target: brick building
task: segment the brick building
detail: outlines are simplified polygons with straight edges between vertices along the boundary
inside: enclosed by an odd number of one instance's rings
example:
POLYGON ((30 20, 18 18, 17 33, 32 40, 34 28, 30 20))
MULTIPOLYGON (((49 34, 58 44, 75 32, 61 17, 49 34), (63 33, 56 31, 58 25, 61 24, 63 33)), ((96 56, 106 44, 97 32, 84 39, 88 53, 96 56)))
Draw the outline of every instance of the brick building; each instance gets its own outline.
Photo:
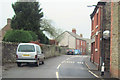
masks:
POLYGON ((103 37, 103 33, 105 30, 109 30, 110 31, 111 18, 110 16, 111 12, 110 3, 108 2, 98 2, 98 3, 93 12, 90 16, 91 18, 91 40, 92 38, 91 47, 91 60, 98 68, 99 70, 101 67, 101 65, 104 61, 105 65, 105 69, 108 71, 109 71, 110 59, 110 38, 108 39, 104 39, 103 37))
POLYGON ((49 44, 52 45, 58 45, 57 41, 55 40, 51 40, 53 39, 49 40, 49 44))
POLYGON ((9 17, 7 20, 7 25, 4 26, 0 31, 0 40, 1 42, 3 38, 6 32, 6 31, 11 30, 11 19, 9 17))
POLYGON ((57 37, 57 39, 59 39, 58 45, 60 46, 64 46, 65 48, 65 46, 72 49, 79 49, 82 53, 83 55, 86 54, 87 43, 85 39, 86 38, 83 38, 82 34, 78 35, 76 33, 76 29, 72 29, 72 32, 66 31, 62 33, 62 34, 57 37))

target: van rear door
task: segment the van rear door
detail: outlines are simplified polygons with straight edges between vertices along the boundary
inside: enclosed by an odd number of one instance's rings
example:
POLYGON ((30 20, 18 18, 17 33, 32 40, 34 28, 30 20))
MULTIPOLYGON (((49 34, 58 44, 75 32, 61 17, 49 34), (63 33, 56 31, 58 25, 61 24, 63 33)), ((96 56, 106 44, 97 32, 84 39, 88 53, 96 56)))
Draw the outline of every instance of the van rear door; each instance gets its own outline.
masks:
POLYGON ((17 52, 17 55, 19 59, 34 59, 36 54, 35 47, 34 45, 20 45, 17 52))

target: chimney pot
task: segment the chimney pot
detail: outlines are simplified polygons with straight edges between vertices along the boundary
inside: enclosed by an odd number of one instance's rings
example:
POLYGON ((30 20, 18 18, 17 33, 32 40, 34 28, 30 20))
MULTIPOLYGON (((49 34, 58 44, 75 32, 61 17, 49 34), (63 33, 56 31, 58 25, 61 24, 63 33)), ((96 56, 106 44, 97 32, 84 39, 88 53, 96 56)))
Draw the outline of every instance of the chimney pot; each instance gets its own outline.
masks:
POLYGON ((76 34, 76 29, 74 28, 73 27, 72 32, 76 34))
POLYGON ((11 19, 9 17, 7 20, 7 24, 11 24, 11 19))
POLYGON ((80 37, 83 37, 82 33, 81 35, 80 33, 80 37))

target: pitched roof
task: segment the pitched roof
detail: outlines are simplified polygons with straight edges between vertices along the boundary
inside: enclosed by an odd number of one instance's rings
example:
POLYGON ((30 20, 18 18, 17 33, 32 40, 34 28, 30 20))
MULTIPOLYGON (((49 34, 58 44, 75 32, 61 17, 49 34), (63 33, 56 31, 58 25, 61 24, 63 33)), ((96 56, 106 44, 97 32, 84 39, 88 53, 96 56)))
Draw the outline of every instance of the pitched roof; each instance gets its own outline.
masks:
POLYGON ((89 42, 87 41, 92 39, 87 38, 79 37, 81 36, 72 32, 66 31, 65 31, 59 35, 56 39, 62 35, 66 32, 72 36, 80 40, 83 40, 89 42))
POLYGON ((74 37, 81 40, 87 40, 84 38, 79 36, 79 35, 72 32, 66 31, 67 32, 74 37))
POLYGON ((95 8, 91 15, 90 16, 91 20, 93 18, 96 12, 100 5, 102 6, 105 5, 106 2, 99 1, 95 7, 95 8))

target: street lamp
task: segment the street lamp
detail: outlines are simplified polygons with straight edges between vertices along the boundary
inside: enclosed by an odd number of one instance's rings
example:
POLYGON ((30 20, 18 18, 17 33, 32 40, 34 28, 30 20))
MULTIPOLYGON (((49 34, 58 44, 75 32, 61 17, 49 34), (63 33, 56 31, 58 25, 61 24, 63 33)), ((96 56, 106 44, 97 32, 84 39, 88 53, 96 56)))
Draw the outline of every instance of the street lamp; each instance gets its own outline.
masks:
POLYGON ((96 7, 98 5, 87 5, 87 7, 96 7))
POLYGON ((104 39, 108 39, 110 36, 110 31, 109 30, 105 30, 104 32, 103 30, 103 37, 104 39))

